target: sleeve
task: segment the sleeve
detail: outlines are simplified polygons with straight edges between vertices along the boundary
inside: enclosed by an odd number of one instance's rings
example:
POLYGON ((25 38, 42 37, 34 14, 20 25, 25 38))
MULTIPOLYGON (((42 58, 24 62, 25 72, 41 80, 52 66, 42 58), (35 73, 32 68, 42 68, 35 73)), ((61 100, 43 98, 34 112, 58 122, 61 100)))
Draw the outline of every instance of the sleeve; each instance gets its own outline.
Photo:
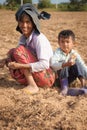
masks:
POLYGON ((80 55, 81 54, 76 53, 77 56, 76 61, 77 62, 82 66, 83 66, 83 68, 87 70, 87 67, 84 61, 80 55))
POLYGON ((62 69, 62 64, 64 63, 64 59, 63 61, 60 53, 58 49, 54 52, 53 58, 52 56, 51 61, 51 66, 54 70, 55 71, 62 69))
POLYGON ((30 63, 31 69, 32 67, 32 72, 36 72, 41 71, 45 69, 48 69, 50 65, 49 62, 50 64, 50 58, 52 57, 53 53, 50 43, 47 38, 43 35, 39 35, 41 36, 38 36, 37 40, 35 40, 36 51, 38 60, 38 62, 30 63))

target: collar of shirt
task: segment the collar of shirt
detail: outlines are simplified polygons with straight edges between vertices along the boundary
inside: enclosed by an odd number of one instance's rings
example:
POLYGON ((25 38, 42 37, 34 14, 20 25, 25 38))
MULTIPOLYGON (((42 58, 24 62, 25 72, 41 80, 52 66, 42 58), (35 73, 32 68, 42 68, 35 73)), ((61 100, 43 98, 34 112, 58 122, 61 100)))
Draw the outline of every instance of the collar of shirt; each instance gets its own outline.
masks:
POLYGON ((70 57, 74 52, 73 48, 68 54, 67 54, 62 51, 60 47, 60 54, 62 54, 62 56, 66 57, 64 58, 65 60, 66 63, 70 58, 70 57))
POLYGON ((26 39, 26 41, 27 47, 28 45, 32 40, 34 33, 34 31, 33 31, 30 36, 26 39))
POLYGON ((70 55, 75 51, 73 49, 67 54, 61 50, 61 49, 60 47, 60 51, 63 55, 67 56, 70 55))

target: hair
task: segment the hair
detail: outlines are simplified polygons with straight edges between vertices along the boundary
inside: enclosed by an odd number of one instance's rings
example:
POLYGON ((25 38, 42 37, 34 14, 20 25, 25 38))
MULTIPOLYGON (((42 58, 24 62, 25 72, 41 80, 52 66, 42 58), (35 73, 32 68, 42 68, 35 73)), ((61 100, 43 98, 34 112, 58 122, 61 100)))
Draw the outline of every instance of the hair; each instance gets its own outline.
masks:
POLYGON ((34 23, 31 16, 29 15, 25 12, 23 12, 18 19, 18 21, 22 21, 23 17, 26 16, 30 19, 32 23, 34 23))
POLYGON ((18 21, 22 21, 23 17, 26 16, 28 17, 33 24, 33 25, 35 28, 36 30, 36 26, 33 21, 32 17, 25 12, 23 12, 20 16, 18 20, 18 21))
POLYGON ((73 31, 71 30, 63 30, 59 33, 58 38, 59 41, 60 39, 61 38, 69 38, 71 35, 72 40, 75 41, 75 35, 73 31))

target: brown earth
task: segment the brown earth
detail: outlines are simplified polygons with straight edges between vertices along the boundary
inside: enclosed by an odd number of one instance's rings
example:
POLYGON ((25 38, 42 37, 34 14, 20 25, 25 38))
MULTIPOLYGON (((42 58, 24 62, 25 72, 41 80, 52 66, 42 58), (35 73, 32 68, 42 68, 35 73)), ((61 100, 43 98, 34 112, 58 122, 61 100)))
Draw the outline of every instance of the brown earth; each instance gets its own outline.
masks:
MULTIPOLYGON (((54 89, 43 89, 41 88, 38 94, 34 95, 30 95, 22 93, 21 89, 23 86, 19 84, 11 78, 8 70, 5 66, 4 69, 0 69, 0 130, 87 130, 87 100, 86 102, 87 95, 80 96, 76 97, 66 96, 67 97, 61 96, 60 97, 59 92, 58 92, 54 89)), ((41 21, 41 29, 43 33, 47 36, 50 41, 53 48, 54 49, 56 49, 57 45, 57 36, 59 32, 63 29, 71 29, 75 32, 76 36, 77 47, 76 47, 84 59, 87 64, 87 61, 87 30, 87 12, 51 12, 51 19, 46 21, 41 21)), ((16 32, 15 28, 17 24, 15 20, 15 12, 10 11, 0 10, 0 58, 5 57, 5 55, 8 51, 11 48, 16 47, 20 34, 16 32)))

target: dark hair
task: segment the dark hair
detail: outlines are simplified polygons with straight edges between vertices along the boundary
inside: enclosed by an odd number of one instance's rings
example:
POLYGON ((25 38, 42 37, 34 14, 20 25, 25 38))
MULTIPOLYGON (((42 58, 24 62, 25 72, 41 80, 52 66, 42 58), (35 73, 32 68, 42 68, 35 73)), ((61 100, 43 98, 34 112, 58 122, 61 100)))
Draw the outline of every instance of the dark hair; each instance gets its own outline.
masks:
POLYGON ((71 30, 64 30, 60 32, 58 36, 58 40, 60 40, 60 38, 69 38, 71 36, 73 41, 75 41, 75 35, 73 31, 71 30))
POLYGON ((29 15, 25 12, 23 12, 20 16, 18 20, 18 21, 22 21, 23 17, 26 16, 30 19, 30 20, 34 25, 34 23, 31 16, 29 15))
MULTIPOLYGON (((25 4, 23 4, 17 11, 15 15, 16 20, 17 22, 20 18, 20 15, 24 12, 25 12, 30 16, 31 16, 32 19, 34 23, 35 27, 35 32, 38 34, 40 34, 40 26, 39 19, 45 19, 43 20, 48 19, 49 19, 51 15, 48 13, 44 11, 43 10, 40 14, 33 4, 27 3, 25 4)), ((17 25, 16 30, 20 32, 21 33, 22 33, 19 27, 19 25, 17 25)))
MULTIPOLYGON (((30 20, 33 24, 34 29, 37 30, 36 26, 33 21, 32 17, 25 12, 23 12, 18 19, 18 21, 22 21, 23 17, 25 16, 29 17, 30 20)), ((22 33, 19 27, 20 26, 17 27, 20 32, 22 33)))

